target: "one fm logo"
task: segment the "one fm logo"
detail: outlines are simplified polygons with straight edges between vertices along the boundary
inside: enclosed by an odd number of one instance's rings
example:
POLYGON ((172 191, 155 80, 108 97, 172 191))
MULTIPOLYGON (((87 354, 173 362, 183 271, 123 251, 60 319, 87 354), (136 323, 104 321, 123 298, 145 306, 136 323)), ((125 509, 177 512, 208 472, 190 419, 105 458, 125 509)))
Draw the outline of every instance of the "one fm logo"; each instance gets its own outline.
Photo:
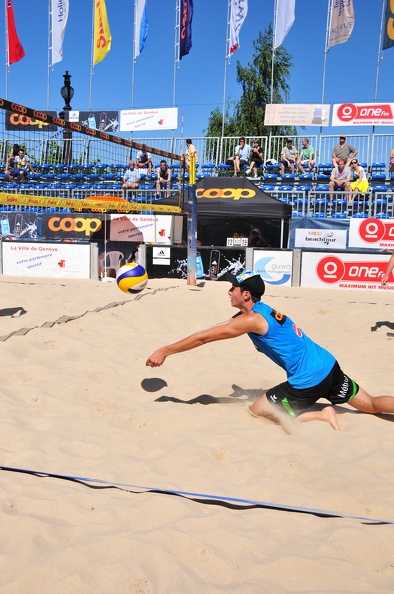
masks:
POLYGON ((384 222, 379 219, 364 219, 358 229, 359 237, 364 241, 368 243, 375 243, 381 240, 389 240, 394 241, 394 222, 384 222))
POLYGON ((390 104, 366 104, 356 105, 348 103, 340 105, 337 111, 338 118, 344 122, 347 122, 355 119, 374 120, 390 120, 394 118, 390 104))
POLYGON ((374 262, 368 262, 342 261, 339 257, 331 256, 326 256, 317 262, 316 271, 319 280, 325 283, 330 284, 338 283, 339 281, 350 282, 380 282, 386 268, 387 262, 383 261, 381 264, 374 262))

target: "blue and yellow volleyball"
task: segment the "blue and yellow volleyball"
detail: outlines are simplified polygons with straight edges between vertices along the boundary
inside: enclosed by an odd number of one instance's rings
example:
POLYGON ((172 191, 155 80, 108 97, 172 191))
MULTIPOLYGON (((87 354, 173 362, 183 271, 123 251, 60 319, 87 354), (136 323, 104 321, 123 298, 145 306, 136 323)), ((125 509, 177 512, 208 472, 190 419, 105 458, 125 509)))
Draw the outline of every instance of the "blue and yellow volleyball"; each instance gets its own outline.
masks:
POLYGON ((129 263, 120 267, 117 273, 116 279, 118 287, 124 292, 129 293, 137 293, 141 291, 146 287, 148 280, 148 276, 143 266, 136 263, 129 263))

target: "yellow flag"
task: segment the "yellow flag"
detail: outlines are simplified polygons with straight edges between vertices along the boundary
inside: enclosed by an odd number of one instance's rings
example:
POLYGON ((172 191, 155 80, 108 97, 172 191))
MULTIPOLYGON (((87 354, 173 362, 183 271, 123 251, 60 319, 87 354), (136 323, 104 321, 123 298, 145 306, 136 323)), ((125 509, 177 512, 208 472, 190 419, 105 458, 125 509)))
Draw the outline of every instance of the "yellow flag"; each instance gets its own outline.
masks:
POLYGON ((105 0, 95 0, 94 9, 94 43, 93 62, 96 64, 105 58, 111 47, 111 35, 108 21, 105 0))

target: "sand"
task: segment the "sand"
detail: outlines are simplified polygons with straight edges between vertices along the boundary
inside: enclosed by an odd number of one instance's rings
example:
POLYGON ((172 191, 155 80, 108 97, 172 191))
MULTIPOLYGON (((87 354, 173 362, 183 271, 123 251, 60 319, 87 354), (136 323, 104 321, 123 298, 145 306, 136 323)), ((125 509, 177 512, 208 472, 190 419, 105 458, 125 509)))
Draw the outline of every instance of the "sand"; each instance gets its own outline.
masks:
MULTIPOLYGON (((389 416, 374 417, 345 406, 339 408, 340 433, 323 423, 292 424, 289 433, 265 420, 252 418, 245 409, 262 391, 284 379, 283 371, 257 352, 246 336, 169 357, 161 368, 145 368, 146 358, 158 347, 233 316, 227 295, 228 283, 205 282, 191 288, 184 280, 156 279, 139 295, 122 294, 114 282, 31 279, 1 276, 0 337, 2 379, 0 450, 0 466, 108 482, 85 482, 0 470, 1 494, 0 589, 1 594, 81 593, 198 594, 213 593, 391 593, 394 589, 394 524, 367 524, 352 516, 394 521, 394 427, 389 416), (224 497, 334 512, 338 518, 260 507, 225 506, 224 497), (212 495, 219 499, 187 498, 143 490, 138 487, 212 495)), ((293 318, 304 331, 334 353, 345 371, 371 393, 394 393, 392 374, 394 342, 386 333, 393 329, 384 324, 370 332, 378 322, 394 323, 391 294, 269 287, 264 300, 293 318)))

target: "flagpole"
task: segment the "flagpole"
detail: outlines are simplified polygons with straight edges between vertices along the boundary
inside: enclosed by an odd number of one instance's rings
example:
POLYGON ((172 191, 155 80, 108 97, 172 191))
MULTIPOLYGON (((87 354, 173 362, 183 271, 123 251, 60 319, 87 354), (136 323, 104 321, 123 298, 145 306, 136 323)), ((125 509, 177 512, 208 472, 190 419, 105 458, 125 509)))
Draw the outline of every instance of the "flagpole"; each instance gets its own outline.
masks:
POLYGON ((9 56, 9 47, 8 28, 7 7, 7 0, 5 0, 5 33, 6 31, 5 40, 5 54, 6 58, 5 65, 5 97, 7 101, 8 99, 8 78, 9 56))
POLYGON ((377 100, 378 88, 378 84, 379 74, 380 62, 383 58, 382 51, 381 52, 382 40, 382 34, 384 18, 385 4, 385 0, 382 0, 382 9, 381 18, 380 31, 378 48, 377 63, 376 74, 375 85, 374 102, 375 104, 377 100))
POLYGON ((274 73, 275 51, 275 40, 277 24, 277 4, 278 0, 275 0, 274 7, 274 27, 273 29, 272 48, 271 73, 271 80, 270 97, 270 101, 272 105, 273 103, 273 97, 274 77, 274 73))
MULTIPOLYGON (((228 61, 230 57, 230 10, 231 4, 230 0, 228 2, 227 22, 226 25, 226 42, 225 49, 224 72, 223 97, 222 112, 222 120, 221 143, 221 152, 224 134, 225 117, 226 107, 226 95, 227 75, 227 71, 228 61)), ((221 163, 222 154, 219 158, 221 163)))
POLYGON ((173 95, 172 106, 175 107, 176 95, 176 78, 177 64, 179 64, 179 41, 180 19, 180 0, 176 0, 175 28, 174 35, 174 60, 173 83, 173 95))
POLYGON ((322 83, 322 92, 321 103, 324 104, 325 88, 326 68, 327 54, 329 50, 328 46, 329 40, 329 33, 331 26, 331 22, 332 12, 330 8, 330 4, 331 0, 328 0, 327 16, 326 27, 326 36, 324 54, 323 74, 322 83))
POLYGON ((94 34, 95 12, 95 0, 93 0, 92 21, 92 36, 91 57, 90 74, 89 95, 89 110, 93 109, 92 108, 92 82, 94 70, 94 63, 93 65, 94 57, 94 34))
POLYGON ((131 99, 131 105, 133 109, 134 107, 134 92, 135 72, 135 66, 136 60, 135 56, 136 54, 135 50, 136 38, 136 18, 137 6, 136 1, 138 0, 134 0, 134 15, 133 32, 134 30, 133 39, 132 61, 132 78, 131 99))
POLYGON ((48 112, 49 108, 50 96, 50 76, 51 60, 50 49, 51 51, 50 43, 51 37, 50 39, 51 31, 51 16, 53 20, 53 17, 51 11, 51 0, 48 0, 48 61, 47 84, 47 104, 46 108, 48 112))

